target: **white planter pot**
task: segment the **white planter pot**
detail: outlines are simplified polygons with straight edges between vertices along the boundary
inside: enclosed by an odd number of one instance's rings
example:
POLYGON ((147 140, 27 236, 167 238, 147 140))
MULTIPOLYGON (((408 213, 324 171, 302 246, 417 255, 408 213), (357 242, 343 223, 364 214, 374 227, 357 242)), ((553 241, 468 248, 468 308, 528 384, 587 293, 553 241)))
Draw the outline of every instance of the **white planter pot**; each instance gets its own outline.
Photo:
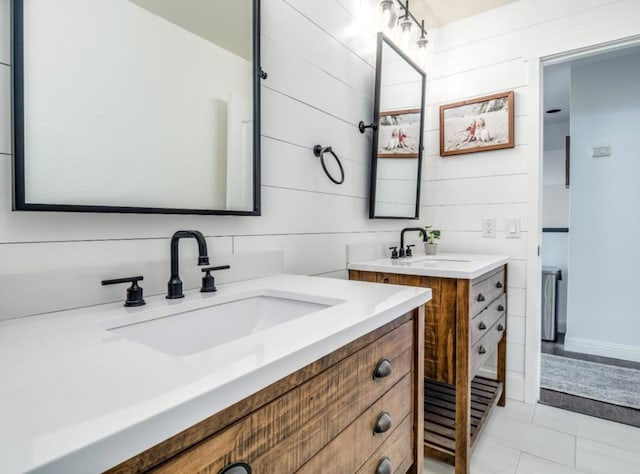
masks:
POLYGON ((436 255, 437 251, 437 248, 438 244, 434 243, 424 243, 425 253, 427 255, 436 255))

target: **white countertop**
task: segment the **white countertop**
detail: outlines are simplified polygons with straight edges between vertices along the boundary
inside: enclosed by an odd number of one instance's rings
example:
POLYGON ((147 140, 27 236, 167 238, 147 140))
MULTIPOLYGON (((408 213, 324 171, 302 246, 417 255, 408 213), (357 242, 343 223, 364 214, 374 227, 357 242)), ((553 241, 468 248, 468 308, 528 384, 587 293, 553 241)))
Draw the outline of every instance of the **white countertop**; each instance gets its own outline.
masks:
POLYGON ((353 270, 380 272, 437 277, 472 279, 476 278, 508 262, 509 256, 488 255, 443 253, 431 256, 421 255, 399 259, 384 258, 348 264, 348 269, 353 270))
POLYGON ((0 472, 7 474, 29 471, 66 474, 96 472, 109 468, 212 415, 431 299, 431 289, 376 284, 284 274, 220 286, 217 293, 186 292, 186 299, 169 301, 162 296, 147 298, 147 305, 139 308, 126 308, 117 303, 0 322, 0 472), (130 316, 136 320, 145 311, 165 311, 174 305, 180 311, 234 299, 247 292, 263 290, 293 292, 317 297, 345 300, 339 304, 194 354, 172 356, 123 338, 102 328, 111 321, 130 316))

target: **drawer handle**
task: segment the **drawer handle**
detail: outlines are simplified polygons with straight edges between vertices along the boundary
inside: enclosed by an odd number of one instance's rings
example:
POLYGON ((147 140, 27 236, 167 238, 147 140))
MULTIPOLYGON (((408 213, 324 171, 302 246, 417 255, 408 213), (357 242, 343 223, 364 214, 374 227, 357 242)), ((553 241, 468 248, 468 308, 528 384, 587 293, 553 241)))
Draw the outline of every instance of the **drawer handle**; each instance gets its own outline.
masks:
POLYGON ((500 289, 504 287, 503 286, 502 282, 498 281, 496 284, 496 288, 500 289))
POLYGON ((373 378, 376 379, 384 378, 388 376, 392 373, 392 364, 388 359, 384 358, 379 361, 374 369, 373 378))
POLYGON ((504 311, 505 308, 504 307, 501 303, 497 308, 498 311, 500 312, 504 311))
POLYGON ((482 345, 481 344, 478 351, 480 355, 481 353, 481 355, 486 353, 487 351, 487 349, 482 345))
POLYGON ((479 330, 486 330, 487 328, 486 324, 482 321, 481 321, 479 325, 479 330))
POLYGON ((378 434, 383 433, 387 431, 391 428, 392 424, 391 417, 389 413, 385 411, 380 414, 377 419, 374 429, 374 434, 378 434))
POLYGON ((477 298, 478 303, 479 302, 481 302, 485 301, 485 298, 483 294, 481 293, 480 293, 477 298))
POLYGON ((390 278, 386 277, 383 279, 383 283, 389 283, 389 279, 390 278))
POLYGON ((227 466, 218 472, 221 474, 251 474, 252 470, 250 465, 244 462, 236 462, 227 466))
POLYGON ((391 460, 387 457, 385 456, 378 464, 376 469, 375 474, 391 474, 392 472, 392 467, 391 460))
POLYGON ((499 332, 504 331, 504 326, 502 324, 498 324, 497 329, 499 332))

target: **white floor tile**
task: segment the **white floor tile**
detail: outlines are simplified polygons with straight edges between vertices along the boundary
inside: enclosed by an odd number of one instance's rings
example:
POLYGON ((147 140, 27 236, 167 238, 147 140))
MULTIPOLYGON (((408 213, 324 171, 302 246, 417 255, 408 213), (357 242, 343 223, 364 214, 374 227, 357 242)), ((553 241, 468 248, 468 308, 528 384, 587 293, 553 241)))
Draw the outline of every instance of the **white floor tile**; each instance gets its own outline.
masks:
MULTIPOLYGON (((471 474, 640 474, 640 429, 541 405, 534 406, 508 400, 507 407, 494 409, 485 429, 474 450, 471 460, 471 474)), ((454 467, 425 457, 425 474, 454 474, 454 467)))
POLYGON ((429 458, 424 458, 424 465, 423 474, 454 474, 454 467, 436 460, 429 458))
POLYGON ((531 423, 533 418, 536 405, 516 401, 509 399, 507 399, 505 407, 495 407, 492 411, 491 417, 506 417, 516 421, 531 423))
POLYGON ((534 424, 565 433, 575 435, 581 438, 590 440, 633 451, 640 452, 640 428, 613 422, 552 407, 544 405, 537 405, 533 420, 534 424))
POLYGON ((577 439, 576 460, 576 468, 587 473, 598 474, 635 474, 640 473, 640 453, 632 451, 617 448, 604 444, 579 438, 577 439))
POLYGON ((583 472, 537 457, 524 453, 522 453, 516 474, 583 474, 583 472))
POLYGON ((477 472, 490 472, 493 474, 515 474, 520 455, 520 451, 494 442, 491 437, 486 435, 480 437, 473 452, 471 460, 471 470, 473 474, 477 472))
POLYGON ((492 414, 483 436, 487 436, 492 442, 571 467, 574 467, 575 451, 575 436, 555 431, 511 418, 507 416, 496 416, 492 414))

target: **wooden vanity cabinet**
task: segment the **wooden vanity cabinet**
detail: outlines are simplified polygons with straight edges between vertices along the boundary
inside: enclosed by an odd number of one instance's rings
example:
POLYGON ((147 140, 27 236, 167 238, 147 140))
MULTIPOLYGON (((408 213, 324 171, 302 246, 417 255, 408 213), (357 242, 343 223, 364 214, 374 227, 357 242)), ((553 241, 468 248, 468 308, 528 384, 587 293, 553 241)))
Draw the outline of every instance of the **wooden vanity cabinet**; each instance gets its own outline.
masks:
POLYGON ((468 474, 471 451, 481 432, 490 411, 497 404, 504 407, 506 382, 507 280, 507 265, 502 265, 472 280, 350 270, 349 275, 351 280, 356 280, 432 288, 432 300, 425 304, 424 365, 425 382, 424 435, 424 454, 454 465, 456 474, 468 474), (497 380, 477 376, 479 371, 491 355, 497 351, 497 380))
POLYGON ((321 473, 422 473, 423 393, 423 383, 424 311, 419 308, 362 337, 215 415, 111 469, 109 473, 151 472, 156 473, 219 473, 233 463, 244 462, 251 466, 252 474, 321 473))

